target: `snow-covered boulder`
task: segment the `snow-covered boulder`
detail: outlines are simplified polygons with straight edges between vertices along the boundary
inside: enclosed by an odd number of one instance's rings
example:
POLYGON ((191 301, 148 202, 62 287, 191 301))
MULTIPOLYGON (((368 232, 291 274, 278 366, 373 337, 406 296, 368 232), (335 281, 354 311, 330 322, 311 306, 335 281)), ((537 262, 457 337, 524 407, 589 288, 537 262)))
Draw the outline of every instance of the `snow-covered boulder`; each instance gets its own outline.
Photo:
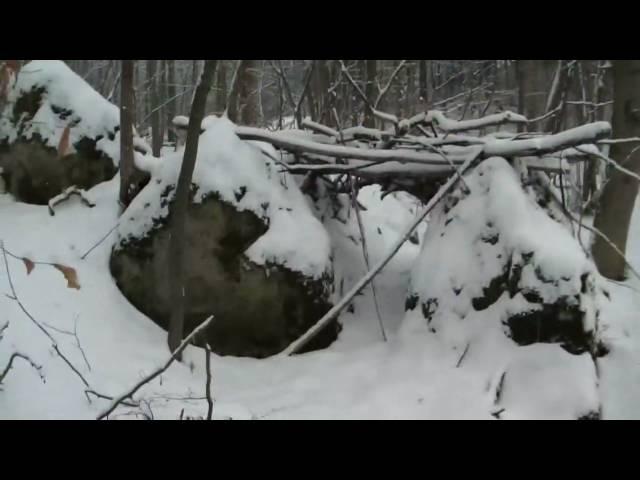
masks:
MULTIPOLYGON (((407 313, 403 326, 404 333, 426 328, 446 345, 469 357, 465 361, 488 365, 496 369, 499 380, 494 382, 497 403, 513 415, 516 410, 528 412, 522 416, 529 418, 545 414, 536 400, 530 408, 515 400, 523 400, 528 394, 514 383, 514 378, 526 371, 539 387, 544 384, 553 391, 543 400, 571 417, 597 416, 596 373, 593 360, 607 351, 599 341, 598 328, 599 307, 603 294, 595 267, 567 226, 551 216, 536 185, 523 186, 514 169, 503 158, 490 158, 464 177, 466 185, 460 184, 432 215, 411 279, 411 289, 406 302, 407 313), (508 392, 508 407, 504 402, 503 390, 508 392), (562 409, 557 402, 566 404, 562 409)), ((519 377, 517 383, 523 385, 527 380, 519 377)))
MULTIPOLYGON (((119 161, 119 109, 104 98, 75 73, 63 61, 34 60, 23 67, 13 79, 4 107, 0 113, 0 169, 6 184, 6 190, 19 200, 29 203, 44 204, 70 186, 87 189, 112 178, 117 172, 119 161)), ((135 140, 136 156, 148 154, 150 148, 137 136, 135 140)), ((149 176, 136 171, 137 178, 142 184, 149 176)))
MULTIPOLYGON (((235 135, 233 124, 226 119, 209 119, 205 132, 201 135, 186 224, 186 274, 187 278, 185 335, 211 314, 217 318, 207 332, 213 350, 220 354, 263 358, 278 353, 303 333, 331 308, 329 298, 333 278, 330 241, 322 224, 314 217, 294 180, 260 150, 271 147, 243 142, 235 135)), ((120 289, 134 306, 166 329, 170 313, 168 263, 170 208, 184 150, 180 149, 157 166, 149 183, 134 200, 124 214, 118 230, 119 237, 112 253, 111 271, 120 289)), ((324 348, 336 338, 340 326, 334 322, 308 349, 324 348)))

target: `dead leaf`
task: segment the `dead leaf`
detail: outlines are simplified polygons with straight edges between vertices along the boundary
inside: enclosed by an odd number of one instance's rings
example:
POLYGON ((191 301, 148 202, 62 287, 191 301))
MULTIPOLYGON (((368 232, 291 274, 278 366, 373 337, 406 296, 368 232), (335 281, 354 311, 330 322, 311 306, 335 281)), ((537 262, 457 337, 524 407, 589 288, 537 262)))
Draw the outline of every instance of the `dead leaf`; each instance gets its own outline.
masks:
POLYGON ((23 257, 22 259, 26 267, 27 273, 28 276, 35 267, 35 263, 29 259, 23 257))
POLYGON ((8 93, 8 89, 10 81, 10 73, 8 67, 4 64, 0 70, 0 99, 7 100, 8 93))
POLYGON ((58 154, 59 158, 62 158, 69 154, 69 150, 70 144, 69 140, 70 134, 70 128, 68 125, 64 130, 61 137, 58 147, 58 154))
POLYGON ((20 63, 16 60, 7 60, 0 69, 0 99, 7 99, 12 75, 17 75, 20 68, 20 63))
POLYGON ((80 289, 80 285, 78 282, 77 272, 71 267, 59 264, 52 265, 61 272, 62 272, 64 276, 68 283, 67 288, 73 288, 78 290, 80 289))

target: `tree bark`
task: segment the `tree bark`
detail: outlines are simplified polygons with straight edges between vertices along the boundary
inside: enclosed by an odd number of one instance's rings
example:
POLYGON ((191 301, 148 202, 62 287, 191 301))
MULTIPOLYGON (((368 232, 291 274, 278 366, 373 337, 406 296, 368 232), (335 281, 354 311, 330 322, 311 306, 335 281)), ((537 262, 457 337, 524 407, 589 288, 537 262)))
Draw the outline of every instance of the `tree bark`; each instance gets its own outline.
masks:
POLYGON ((238 100, 239 124, 250 126, 259 126, 262 122, 261 93, 261 64, 262 60, 244 60, 238 73, 238 100))
MULTIPOLYGON (((625 252, 629 226, 638 191, 638 181, 616 169, 610 172, 610 180, 604 188, 599 207, 594 220, 594 226, 610 239, 620 251, 625 252)), ((640 136, 640 60, 613 61, 613 79, 614 101, 612 128, 616 138, 640 136)), ((595 262, 601 274, 607 278, 621 280, 625 278, 625 261, 604 241, 598 236, 593 244, 592 251, 595 262)), ((635 147, 633 143, 617 143, 612 145, 610 156, 620 163, 624 162, 625 167, 636 173, 640 173, 640 151, 632 152, 635 147)))
POLYGON ((167 133, 168 141, 173 143, 177 140, 175 132, 172 127, 172 121, 176 114, 176 101, 174 97, 176 96, 175 60, 166 60, 167 70, 166 68, 167 88, 167 100, 168 102, 166 106, 167 113, 166 117, 167 133))
POLYGON ((147 60, 147 72, 150 83, 150 88, 151 92, 150 99, 151 120, 152 140, 152 152, 154 156, 159 157, 160 155, 162 144, 160 119, 160 115, 158 89, 157 66, 157 60, 147 60))
POLYGON ((120 188, 119 197, 122 209, 129 205, 135 193, 135 187, 132 182, 134 170, 134 155, 133 136, 134 116, 135 112, 133 82, 134 82, 134 60, 121 60, 121 66, 122 70, 121 79, 120 110, 120 161, 119 165, 120 173, 120 188))
POLYGON ((201 78, 195 92, 190 114, 185 148, 174 200, 170 207, 171 220, 170 218, 171 237, 169 248, 169 272, 172 310, 170 320, 168 339, 169 348, 173 352, 180 346, 184 333, 184 319, 186 288, 184 269, 185 231, 186 218, 192 177, 196 162, 201 126, 205 113, 207 97, 213 82, 217 61, 213 60, 206 60, 201 78))
MULTIPOLYGON (((364 92, 368 102, 371 106, 375 102, 377 89, 376 85, 377 71, 377 60, 365 60, 365 66, 366 70, 365 75, 365 87, 364 92)), ((364 127, 375 128, 375 117, 372 110, 366 106, 365 108, 364 127)))

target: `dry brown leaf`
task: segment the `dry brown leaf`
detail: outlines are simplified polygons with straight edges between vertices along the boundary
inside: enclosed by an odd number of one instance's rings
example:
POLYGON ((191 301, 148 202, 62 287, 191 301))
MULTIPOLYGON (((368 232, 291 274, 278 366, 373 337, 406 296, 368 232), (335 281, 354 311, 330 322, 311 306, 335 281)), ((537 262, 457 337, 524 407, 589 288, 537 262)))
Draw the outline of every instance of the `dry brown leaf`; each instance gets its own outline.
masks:
POLYGON ((29 259, 27 258, 22 258, 23 261, 26 267, 27 273, 28 276, 35 267, 35 263, 29 259))
POLYGON ((6 60, 0 69, 0 99, 6 99, 8 96, 10 83, 12 74, 16 76, 20 68, 20 63, 16 60, 6 60))
POLYGON ((52 265, 61 272, 62 272, 64 276, 68 283, 67 288, 73 288, 78 290, 80 289, 80 285, 78 281, 77 272, 71 267, 59 264, 52 265))
POLYGON ((0 99, 6 99, 8 95, 8 88, 10 81, 10 74, 9 69, 5 63, 0 70, 0 99))
POLYGON ((61 137, 58 147, 58 155, 60 159, 68 155, 69 151, 70 144, 69 140, 70 134, 70 128, 68 125, 64 130, 61 137))

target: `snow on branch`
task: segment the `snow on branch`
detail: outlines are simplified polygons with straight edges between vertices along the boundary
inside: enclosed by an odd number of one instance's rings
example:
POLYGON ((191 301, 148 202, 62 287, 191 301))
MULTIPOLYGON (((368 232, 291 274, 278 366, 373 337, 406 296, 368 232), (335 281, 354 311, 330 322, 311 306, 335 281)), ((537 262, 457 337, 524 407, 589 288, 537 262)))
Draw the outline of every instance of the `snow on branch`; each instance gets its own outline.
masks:
POLYGON ((458 121, 447 118, 441 111, 435 110, 418 114, 408 119, 400 121, 398 125, 400 131, 407 132, 415 125, 432 125, 436 127, 440 130, 447 133, 454 133, 478 129, 506 124, 525 124, 529 121, 524 116, 508 111, 483 117, 482 118, 458 121))
MULTIPOLYGON (((294 138, 288 135, 282 135, 276 132, 271 132, 258 128, 252 127, 236 126, 236 133, 240 139, 267 142, 274 146, 293 153, 309 153, 344 159, 354 159, 374 161, 391 161, 421 163, 431 165, 441 165, 446 163, 440 156, 432 153, 406 150, 381 150, 315 143, 301 138, 294 138)), ((462 154, 457 159, 461 164, 466 155, 462 154)))

